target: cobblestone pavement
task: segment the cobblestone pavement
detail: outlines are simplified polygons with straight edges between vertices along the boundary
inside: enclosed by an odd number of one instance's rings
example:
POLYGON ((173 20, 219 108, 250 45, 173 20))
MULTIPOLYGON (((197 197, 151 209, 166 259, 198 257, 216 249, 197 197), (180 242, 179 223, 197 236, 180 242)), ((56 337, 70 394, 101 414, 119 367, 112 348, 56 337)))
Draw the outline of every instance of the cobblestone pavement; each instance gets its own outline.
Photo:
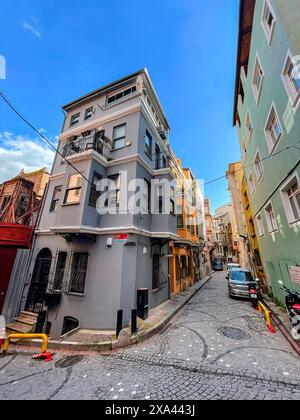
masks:
POLYGON ((29 354, 8 356, 0 359, 0 399, 107 399, 112 400, 193 399, 197 400, 210 399, 300 399, 300 360, 280 333, 273 335, 268 332, 259 314, 254 310, 249 302, 229 299, 224 273, 216 274, 208 284, 173 321, 162 333, 151 339, 134 347, 106 355, 90 354, 72 355, 56 354, 54 362, 49 364, 32 361, 29 354))

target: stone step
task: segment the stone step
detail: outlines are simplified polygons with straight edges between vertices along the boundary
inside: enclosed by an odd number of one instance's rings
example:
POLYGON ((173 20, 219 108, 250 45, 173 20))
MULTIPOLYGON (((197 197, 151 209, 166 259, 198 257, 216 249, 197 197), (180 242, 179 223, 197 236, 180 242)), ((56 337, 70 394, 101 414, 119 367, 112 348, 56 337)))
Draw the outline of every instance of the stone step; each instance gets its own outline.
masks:
POLYGON ((13 334, 17 333, 18 334, 22 334, 31 333, 34 329, 34 324, 33 326, 26 324, 18 322, 16 322, 14 323, 8 324, 6 327, 8 335, 9 334, 13 334))
POLYGON ((21 311, 20 314, 20 316, 24 315, 25 317, 34 318, 32 319, 37 319, 38 315, 38 314, 31 312, 25 311, 21 311))
POLYGON ((35 319, 28 317, 22 316, 20 316, 14 319, 14 321, 18 323, 22 323, 27 325, 30 326, 35 326, 37 322, 36 319, 35 319))

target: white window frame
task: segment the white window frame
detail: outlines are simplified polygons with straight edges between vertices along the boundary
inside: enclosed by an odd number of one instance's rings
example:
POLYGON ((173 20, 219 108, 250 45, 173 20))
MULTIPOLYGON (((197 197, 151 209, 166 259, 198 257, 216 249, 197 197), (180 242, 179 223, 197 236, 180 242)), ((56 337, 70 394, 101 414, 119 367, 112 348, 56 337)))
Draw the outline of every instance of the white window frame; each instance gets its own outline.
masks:
MULTIPOLYGON (((300 189, 300 180, 299 175, 296 171, 286 180, 285 184, 282 187, 280 191, 283 205, 287 219, 288 223, 289 223, 290 227, 294 227, 296 225, 300 225, 300 219, 295 219, 289 196, 288 196, 287 192, 289 188, 292 184, 294 180, 296 180, 298 184, 298 185, 300 189)), ((299 211, 300 213, 300 208, 299 211)))
POLYGON ((248 110, 246 114, 245 125, 246 137, 248 141, 248 144, 250 141, 252 136, 253 130, 253 128, 252 119, 249 111, 248 110), (249 120, 251 125, 251 130, 248 129, 248 124, 247 126, 248 118, 249 116, 249 120))
POLYGON ((78 124, 80 120, 80 117, 81 113, 79 112, 77 113, 72 115, 70 119, 70 127, 72 127, 78 124))
POLYGON ((265 235, 265 231, 263 221, 262 215, 263 214, 259 213, 256 218, 256 223, 258 236, 261 238, 263 238, 265 235))
POLYGON ((250 172, 248 179, 249 190, 252 197, 255 194, 256 190, 256 188, 253 174, 254 173, 250 172), (252 182, 249 180, 252 179, 252 182))
POLYGON ((261 22, 262 27, 267 39, 268 44, 269 46, 271 45, 275 27, 277 18, 276 17, 274 10, 270 2, 270 0, 264 0, 262 11, 261 22), (273 17, 273 21, 272 26, 270 29, 266 21, 265 16, 267 6, 273 17))
POLYGON ((270 200, 266 205, 264 209, 265 213, 266 220, 268 228, 269 233, 272 234, 278 232, 278 226, 275 212, 274 211, 274 207, 272 201, 270 200), (274 215, 274 219, 275 225, 273 230, 273 226, 271 224, 269 213, 267 210, 270 206, 271 204, 273 215, 274 215))
POLYGON ((254 165, 256 178, 258 183, 262 180, 264 173, 264 168, 263 164, 261 160, 262 159, 261 156, 259 149, 257 149, 255 156, 254 163, 253 161, 254 165), (259 164, 260 164, 262 170, 260 174, 257 169, 259 164), (256 162, 257 157, 259 157, 259 163, 256 162))
POLYGON ((256 58, 253 72, 252 79, 252 88, 256 103, 257 105, 259 102, 260 98, 265 74, 259 57, 257 53, 256 58), (258 68, 260 69, 262 74, 261 81, 259 89, 258 89, 256 84, 255 81, 256 76, 256 72, 258 68))
POLYGON ((77 205, 80 204, 82 195, 83 193, 83 176, 78 173, 74 173, 69 175, 69 177, 67 189, 66 188, 63 204, 65 206, 77 205), (72 201, 69 200, 68 197, 70 191, 76 191, 78 192, 74 195, 79 199, 72 201), (73 178, 77 176, 80 181, 81 182, 77 185, 71 185, 72 178, 73 178))
POLYGON ((112 145, 112 149, 113 151, 127 147, 126 146, 127 127, 127 124, 125 123, 121 124, 120 124, 114 127, 113 128, 112 145), (121 128, 124 128, 124 136, 118 137, 116 137, 117 130, 121 128), (119 145, 114 144, 117 142, 121 142, 121 144, 119 145))
POLYGON ((287 55, 285 59, 284 64, 282 71, 281 77, 286 91, 291 103, 292 107, 298 108, 300 104, 300 87, 298 93, 297 91, 294 84, 288 75, 288 69, 292 63, 294 66, 293 60, 293 56, 290 50, 288 50, 287 55))
POLYGON ((267 119, 264 131, 265 131, 265 135, 269 151, 272 155, 274 153, 282 139, 284 134, 281 122, 277 111, 274 102, 273 102, 270 109, 267 119), (277 119, 278 124, 281 131, 281 133, 275 143, 272 137, 271 133, 269 128, 271 120, 273 113, 274 113, 277 119))
POLYGON ((92 106, 88 108, 85 111, 84 119, 85 121, 89 120, 93 117, 94 113, 94 107, 92 106))

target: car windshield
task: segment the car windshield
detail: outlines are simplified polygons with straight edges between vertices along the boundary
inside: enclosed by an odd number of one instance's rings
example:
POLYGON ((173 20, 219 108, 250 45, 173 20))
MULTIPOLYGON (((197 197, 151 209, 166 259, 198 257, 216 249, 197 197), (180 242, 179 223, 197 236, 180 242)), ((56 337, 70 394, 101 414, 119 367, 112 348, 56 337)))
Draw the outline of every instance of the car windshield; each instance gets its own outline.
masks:
POLYGON ((249 272, 239 271, 233 270, 231 273, 231 279, 235 281, 247 282, 251 282, 253 281, 253 277, 251 273, 249 272))

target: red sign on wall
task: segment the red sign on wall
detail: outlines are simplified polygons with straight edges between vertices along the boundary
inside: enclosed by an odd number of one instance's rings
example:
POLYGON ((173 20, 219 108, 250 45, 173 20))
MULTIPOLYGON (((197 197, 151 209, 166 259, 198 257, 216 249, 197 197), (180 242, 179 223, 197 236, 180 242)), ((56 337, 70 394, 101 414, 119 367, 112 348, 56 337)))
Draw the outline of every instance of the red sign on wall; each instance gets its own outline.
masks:
POLYGON ((296 266, 289 266, 289 271, 292 283, 300 285, 300 267, 296 266))
POLYGON ((128 238, 128 234, 118 234, 114 235, 114 241, 126 241, 128 238))

